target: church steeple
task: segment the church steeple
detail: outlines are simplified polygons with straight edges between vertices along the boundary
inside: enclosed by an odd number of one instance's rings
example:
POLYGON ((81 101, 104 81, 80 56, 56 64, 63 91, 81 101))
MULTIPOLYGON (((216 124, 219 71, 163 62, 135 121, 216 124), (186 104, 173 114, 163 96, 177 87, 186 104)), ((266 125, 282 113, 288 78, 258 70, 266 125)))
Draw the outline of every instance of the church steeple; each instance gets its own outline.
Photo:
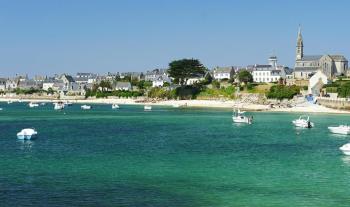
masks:
POLYGON ((296 53, 296 60, 301 60, 303 57, 303 40, 301 32, 301 27, 299 24, 298 36, 297 40, 296 53))

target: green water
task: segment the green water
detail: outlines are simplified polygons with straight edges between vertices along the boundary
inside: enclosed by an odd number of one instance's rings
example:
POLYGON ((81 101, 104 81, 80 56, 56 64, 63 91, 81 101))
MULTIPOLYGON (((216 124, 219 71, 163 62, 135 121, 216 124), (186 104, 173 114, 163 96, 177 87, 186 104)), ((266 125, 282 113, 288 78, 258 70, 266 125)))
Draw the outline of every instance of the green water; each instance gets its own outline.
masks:
POLYGON ((350 158, 343 155, 337 148, 348 142, 350 136, 330 135, 326 126, 350 122, 350 116, 342 115, 309 115, 316 126, 312 129, 295 129, 290 122, 301 114, 288 113, 248 113, 254 116, 255 123, 251 125, 232 125, 231 110, 205 109, 178 109, 167 107, 154 107, 152 112, 143 112, 143 106, 128 106, 122 105, 120 110, 112 110, 110 105, 94 105, 91 111, 82 111, 79 105, 74 105, 62 111, 54 111, 51 104, 30 110, 24 103, 5 104, 0 102, 0 107, 5 108, 0 113, 0 206, 189 206, 350 206, 350 158), (23 142, 16 139, 16 133, 25 127, 35 127, 40 134, 36 140, 23 142))

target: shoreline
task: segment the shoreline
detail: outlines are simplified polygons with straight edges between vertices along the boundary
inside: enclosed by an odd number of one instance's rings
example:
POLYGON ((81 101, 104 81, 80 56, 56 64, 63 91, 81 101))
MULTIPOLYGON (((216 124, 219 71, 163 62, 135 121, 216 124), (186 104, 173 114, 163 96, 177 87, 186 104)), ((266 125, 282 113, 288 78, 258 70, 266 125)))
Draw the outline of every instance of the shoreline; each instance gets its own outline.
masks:
POLYGON ((213 100, 172 100, 152 102, 140 102, 143 100, 133 99, 121 99, 117 98, 97 99, 60 99, 62 100, 54 99, 28 99, 10 98, 6 98, 0 97, 0 102, 5 102, 10 101, 17 102, 20 100, 23 102, 49 102, 68 101, 73 103, 82 104, 104 104, 139 105, 168 106, 179 107, 212 108, 227 108, 225 109, 239 108, 246 111, 280 112, 311 113, 318 113, 341 114, 350 114, 350 111, 335 109, 319 105, 307 103, 306 102, 289 108, 272 108, 271 109, 269 105, 246 103, 239 101, 231 100, 227 101, 213 100))

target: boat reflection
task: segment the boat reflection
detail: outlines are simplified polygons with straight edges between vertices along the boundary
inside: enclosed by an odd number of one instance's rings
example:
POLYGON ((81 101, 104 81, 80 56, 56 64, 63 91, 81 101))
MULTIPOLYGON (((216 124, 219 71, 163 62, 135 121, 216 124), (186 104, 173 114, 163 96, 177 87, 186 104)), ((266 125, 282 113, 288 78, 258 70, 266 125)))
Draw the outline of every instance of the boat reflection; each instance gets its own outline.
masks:
POLYGON ((345 164, 349 166, 350 166, 350 156, 347 156, 345 155, 341 157, 341 158, 344 163, 345 164))
POLYGON ((17 141, 19 144, 19 149, 23 150, 30 151, 34 145, 34 141, 30 140, 17 140, 17 141))

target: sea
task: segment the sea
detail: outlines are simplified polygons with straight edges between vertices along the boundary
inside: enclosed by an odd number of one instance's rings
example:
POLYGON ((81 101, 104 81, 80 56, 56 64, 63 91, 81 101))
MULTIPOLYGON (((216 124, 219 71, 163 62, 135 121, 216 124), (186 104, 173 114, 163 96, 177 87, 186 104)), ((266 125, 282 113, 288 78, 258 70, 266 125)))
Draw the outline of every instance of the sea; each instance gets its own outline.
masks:
POLYGON ((145 112, 142 105, 120 105, 120 109, 113 110, 110 105, 92 105, 92 110, 81 110, 80 104, 74 104, 60 111, 54 111, 52 103, 30 109, 27 103, 0 103, 0 148, 0 206, 46 206, 74 206, 173 207, 197 206, 201 207, 262 206, 285 206, 346 207, 350 206, 350 156, 343 155, 339 148, 349 141, 350 136, 330 134, 328 126, 350 123, 350 115, 318 114, 308 114, 315 127, 311 129, 299 129, 294 127, 291 122, 302 114, 296 113, 246 112, 254 118, 253 124, 249 125, 232 123, 232 111, 228 109, 196 108, 176 108, 154 105, 152 111, 145 112), (38 138, 28 141, 18 140, 15 134, 24 128, 35 128, 38 132, 38 138))

